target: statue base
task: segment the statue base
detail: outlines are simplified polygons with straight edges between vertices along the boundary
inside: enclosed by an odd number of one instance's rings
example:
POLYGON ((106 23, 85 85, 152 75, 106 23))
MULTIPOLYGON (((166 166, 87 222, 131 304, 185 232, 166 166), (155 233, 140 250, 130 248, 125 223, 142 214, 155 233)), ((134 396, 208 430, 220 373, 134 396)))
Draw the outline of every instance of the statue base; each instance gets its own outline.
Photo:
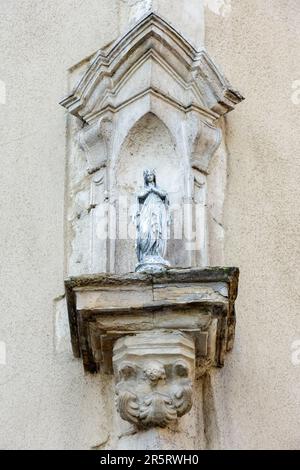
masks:
POLYGON ((203 269, 196 268, 180 269, 171 268, 161 273, 146 274, 141 272, 119 275, 106 273, 69 278, 65 283, 73 350, 75 357, 82 357, 85 371, 94 373, 100 370, 109 374, 113 374, 114 348, 116 341, 127 336, 136 338, 139 334, 152 333, 157 340, 157 329, 163 333, 181 333, 195 339, 195 352, 197 376, 203 375, 210 367, 223 367, 226 352, 232 349, 235 329, 235 301, 237 294, 238 278, 239 272, 237 268, 211 267, 203 269))
POLYGON ((135 272, 146 273, 158 273, 166 271, 170 267, 170 263, 161 257, 157 256, 153 256, 151 257, 145 257, 143 261, 137 264, 136 267, 135 272))

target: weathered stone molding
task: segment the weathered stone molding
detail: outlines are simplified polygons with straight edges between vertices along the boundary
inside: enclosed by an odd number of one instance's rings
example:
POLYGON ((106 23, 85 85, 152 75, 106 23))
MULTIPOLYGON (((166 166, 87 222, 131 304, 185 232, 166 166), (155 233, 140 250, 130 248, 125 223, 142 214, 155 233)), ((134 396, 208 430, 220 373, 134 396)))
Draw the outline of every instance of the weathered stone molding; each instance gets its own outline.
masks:
POLYGON ((163 274, 147 274, 135 273, 123 275, 103 274, 71 278, 65 281, 73 350, 75 357, 82 357, 85 371, 96 372, 101 369, 112 374, 113 345, 118 338, 128 335, 156 330, 190 332, 196 340, 195 347, 197 363, 206 364, 219 367, 223 366, 226 352, 232 347, 234 333, 235 317, 234 303, 237 295, 238 275, 238 268, 209 268, 205 269, 171 269, 163 274))
POLYGON ((133 101, 139 100, 151 92, 177 107, 187 111, 192 109, 213 120, 231 110, 244 98, 233 89, 204 49, 198 51, 179 33, 166 21, 156 14, 151 12, 143 18, 127 33, 106 49, 98 52, 87 71, 71 95, 64 99, 61 104, 71 113, 90 123, 109 108, 113 113, 133 101))
POLYGON ((105 50, 100 50, 93 59, 87 71, 73 91, 61 104, 72 114, 83 120, 85 125, 77 138, 86 153, 89 173, 111 161, 112 165, 116 160, 121 146, 127 134, 137 121, 150 112, 158 116, 166 125, 183 155, 188 148, 190 165, 207 174, 210 160, 221 141, 221 131, 213 122, 224 114, 232 110, 243 98, 238 92, 234 90, 204 49, 198 51, 179 33, 168 22, 152 12, 143 18, 128 32, 105 50))

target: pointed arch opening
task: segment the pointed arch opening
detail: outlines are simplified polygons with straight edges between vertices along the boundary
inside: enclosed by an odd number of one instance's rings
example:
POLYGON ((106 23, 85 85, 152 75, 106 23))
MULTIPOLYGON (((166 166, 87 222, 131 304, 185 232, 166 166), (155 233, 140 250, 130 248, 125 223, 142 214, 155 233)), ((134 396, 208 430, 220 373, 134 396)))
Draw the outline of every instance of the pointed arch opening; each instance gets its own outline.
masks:
POLYGON ((143 171, 148 168, 156 170, 157 178, 157 184, 168 192, 170 203, 170 224, 167 256, 172 265, 182 265, 182 260, 177 258, 185 252, 180 245, 184 243, 183 236, 183 218, 182 214, 184 193, 183 164, 177 151, 176 146, 166 125, 153 113, 149 112, 137 121, 128 134, 122 145, 115 170, 116 180, 116 192, 118 196, 116 203, 116 228, 115 269, 117 273, 133 272, 137 261, 135 250, 136 227, 134 218, 137 211, 137 195, 143 186, 143 171))

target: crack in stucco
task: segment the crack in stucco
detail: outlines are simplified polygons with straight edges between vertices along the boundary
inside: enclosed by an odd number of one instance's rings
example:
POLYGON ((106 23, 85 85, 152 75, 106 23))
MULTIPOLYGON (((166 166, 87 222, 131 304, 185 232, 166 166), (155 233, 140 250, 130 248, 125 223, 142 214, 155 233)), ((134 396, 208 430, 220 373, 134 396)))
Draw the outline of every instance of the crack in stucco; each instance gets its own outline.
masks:
POLYGON ((152 3, 152 0, 122 0, 122 2, 128 4, 130 6, 134 6, 138 4, 152 3))
POLYGON ((0 104, 6 104, 6 86, 5 82, 0 79, 0 104))

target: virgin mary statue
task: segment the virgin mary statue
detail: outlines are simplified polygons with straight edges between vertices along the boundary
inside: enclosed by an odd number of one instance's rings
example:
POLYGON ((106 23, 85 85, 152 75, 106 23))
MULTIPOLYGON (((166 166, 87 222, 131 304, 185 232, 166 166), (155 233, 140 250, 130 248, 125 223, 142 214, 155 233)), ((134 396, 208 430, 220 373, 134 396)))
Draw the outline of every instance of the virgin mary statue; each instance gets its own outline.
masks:
POLYGON ((144 189, 138 196, 138 202, 139 210, 137 216, 137 236, 136 247, 138 260, 139 262, 136 268, 136 272, 159 272, 165 270, 170 264, 164 258, 166 253, 168 229, 168 213, 167 209, 169 204, 167 192, 158 187, 156 183, 156 175, 155 170, 144 170, 144 189))

